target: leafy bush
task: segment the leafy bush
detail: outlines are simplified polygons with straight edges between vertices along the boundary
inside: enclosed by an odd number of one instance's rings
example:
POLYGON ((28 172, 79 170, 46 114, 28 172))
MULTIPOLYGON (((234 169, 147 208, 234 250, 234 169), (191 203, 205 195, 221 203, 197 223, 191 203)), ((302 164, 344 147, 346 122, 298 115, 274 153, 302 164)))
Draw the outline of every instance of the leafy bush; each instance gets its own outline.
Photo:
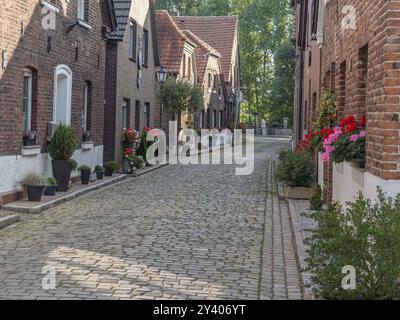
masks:
POLYGON ((34 173, 30 173, 26 175, 22 181, 22 184, 28 186, 45 186, 47 181, 46 180, 43 176, 34 173))
POLYGON ((312 161, 311 156, 308 152, 295 153, 290 150, 283 150, 279 156, 279 163, 276 175, 279 181, 290 187, 310 187, 314 180, 312 161))
POLYGON ((338 107, 337 98, 335 94, 327 90, 322 96, 316 111, 314 125, 314 129, 319 130, 326 128, 330 128, 333 123, 337 120, 338 111, 338 107))
POLYGON ((104 164, 104 168, 107 170, 113 171, 117 171, 119 168, 119 166, 117 162, 115 161, 109 161, 104 164))
POLYGON ((313 188, 311 197, 310 202, 310 209, 313 210, 321 210, 323 206, 323 194, 321 186, 318 184, 316 184, 313 188))
POLYGON ((70 165, 72 169, 72 171, 75 171, 77 169, 78 165, 78 163, 73 159, 69 159, 67 160, 70 165))
POLYGON ((48 178, 47 179, 47 185, 50 186, 56 186, 57 184, 57 180, 55 178, 51 177, 50 177, 48 178))
POLYGON ((104 172, 104 168, 102 166, 98 165, 97 166, 96 164, 95 169, 94 171, 97 172, 104 172))
POLYGON ((78 167, 78 171, 81 172, 91 172, 91 167, 90 167, 86 165, 82 165, 78 167))
POLYGON ((70 159, 76 148, 77 144, 74 131, 71 127, 60 123, 54 133, 53 137, 50 143, 48 148, 51 158, 55 160, 66 160, 70 159))
POLYGON ((373 204, 359 192, 355 202, 347 203, 344 207, 337 204, 324 212, 312 212, 307 215, 318 223, 318 227, 305 242, 309 247, 306 262, 316 296, 328 299, 400 299, 400 217, 400 194, 395 200, 385 197, 382 191, 378 188, 378 201, 373 204), (348 265, 354 267, 356 271, 356 288, 352 290, 346 290, 342 288, 343 273, 342 268, 348 265))

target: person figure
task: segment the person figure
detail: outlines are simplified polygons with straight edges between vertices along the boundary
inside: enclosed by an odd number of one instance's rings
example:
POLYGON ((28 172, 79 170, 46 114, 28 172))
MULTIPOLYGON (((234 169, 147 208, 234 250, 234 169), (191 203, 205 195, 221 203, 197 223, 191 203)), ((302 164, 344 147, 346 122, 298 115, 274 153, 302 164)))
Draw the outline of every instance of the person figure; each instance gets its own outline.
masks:
POLYGON ((266 133, 266 123, 265 119, 262 119, 261 121, 262 135, 264 136, 268 135, 266 133))

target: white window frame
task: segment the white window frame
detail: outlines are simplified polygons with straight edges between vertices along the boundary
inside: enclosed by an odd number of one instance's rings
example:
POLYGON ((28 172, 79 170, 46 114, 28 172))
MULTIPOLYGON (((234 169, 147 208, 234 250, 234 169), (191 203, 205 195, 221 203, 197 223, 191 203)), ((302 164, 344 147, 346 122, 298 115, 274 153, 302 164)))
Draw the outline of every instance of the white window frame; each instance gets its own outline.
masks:
POLYGON ((133 40, 134 24, 131 20, 129 23, 129 46, 128 53, 129 57, 134 59, 135 57, 133 55, 133 48, 134 48, 133 44, 133 40))
POLYGON ((122 129, 129 129, 127 128, 128 112, 128 104, 126 99, 123 99, 122 108, 122 129))
POLYGON ((66 115, 66 119, 65 124, 70 125, 71 123, 71 110, 72 88, 72 72, 70 68, 68 66, 64 65, 58 65, 55 69, 54 76, 54 80, 53 103, 53 122, 56 123, 56 118, 57 96, 57 80, 59 75, 64 75, 67 79, 67 87, 66 108, 67 106, 66 115))
POLYGON ((85 0, 77 0, 77 19, 83 21, 85 21, 85 0))
POLYGON ((23 85, 25 88, 25 78, 28 78, 28 82, 27 97, 23 96, 23 103, 25 102, 24 100, 27 99, 26 118, 24 113, 23 115, 23 124, 25 132, 31 130, 32 128, 31 124, 32 120, 32 86, 33 78, 32 71, 28 69, 24 69, 23 81, 24 81, 23 85), (25 128, 25 120, 27 125, 25 128))
POLYGON ((150 127, 150 103, 145 103, 144 110, 144 126, 146 127, 150 127))

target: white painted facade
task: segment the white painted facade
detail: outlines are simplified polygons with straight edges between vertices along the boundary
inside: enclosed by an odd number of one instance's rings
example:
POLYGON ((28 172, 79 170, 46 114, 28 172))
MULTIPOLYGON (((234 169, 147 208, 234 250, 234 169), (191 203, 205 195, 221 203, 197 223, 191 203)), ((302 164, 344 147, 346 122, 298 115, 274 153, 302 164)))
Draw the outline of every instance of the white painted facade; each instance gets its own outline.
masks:
MULTIPOLYGON (((36 148, 23 148, 23 153, 27 155, 20 155, 0 156, 0 194, 21 190, 21 186, 20 181, 29 173, 35 173, 44 175, 46 177, 52 176, 52 172, 51 159, 48 153, 40 153, 40 149, 36 148), (30 153, 29 150, 33 150, 30 153)), ((93 146, 85 150, 81 149, 77 149, 74 153, 72 158, 77 161, 79 165, 87 165, 93 168, 97 165, 102 165, 103 159, 103 145, 93 146)))
MULTIPOLYGON (((373 201, 377 199, 377 187, 380 187, 386 195, 395 198, 400 192, 400 180, 385 180, 373 175, 367 171, 357 168, 346 162, 338 164, 334 164, 333 167, 332 199, 343 204, 349 201, 354 201, 357 193, 361 191, 365 197, 373 201)), ((319 155, 318 164, 318 183, 322 185, 323 183, 323 164, 319 155)))

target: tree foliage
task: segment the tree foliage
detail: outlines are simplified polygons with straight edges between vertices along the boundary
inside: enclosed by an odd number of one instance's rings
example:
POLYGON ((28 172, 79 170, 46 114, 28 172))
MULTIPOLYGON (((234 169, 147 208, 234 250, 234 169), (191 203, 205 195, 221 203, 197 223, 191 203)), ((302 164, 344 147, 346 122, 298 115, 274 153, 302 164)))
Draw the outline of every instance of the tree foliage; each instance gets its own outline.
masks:
POLYGON ((183 112, 191 112, 198 111, 202 107, 203 103, 203 95, 200 89, 189 82, 184 80, 177 80, 173 77, 169 77, 163 86, 162 93, 159 89, 158 96, 158 100, 161 101, 161 93, 162 95, 162 99, 165 110, 171 114, 175 114, 183 112))
POLYGON ((178 9, 181 15, 239 15, 240 42, 244 100, 242 106, 242 121, 251 122, 254 111, 258 113, 259 119, 263 117, 267 120, 281 123, 283 117, 291 118, 292 114, 293 96, 294 51, 290 42, 290 34, 293 20, 290 0, 163 0, 158 0, 157 9, 173 10, 178 9))

